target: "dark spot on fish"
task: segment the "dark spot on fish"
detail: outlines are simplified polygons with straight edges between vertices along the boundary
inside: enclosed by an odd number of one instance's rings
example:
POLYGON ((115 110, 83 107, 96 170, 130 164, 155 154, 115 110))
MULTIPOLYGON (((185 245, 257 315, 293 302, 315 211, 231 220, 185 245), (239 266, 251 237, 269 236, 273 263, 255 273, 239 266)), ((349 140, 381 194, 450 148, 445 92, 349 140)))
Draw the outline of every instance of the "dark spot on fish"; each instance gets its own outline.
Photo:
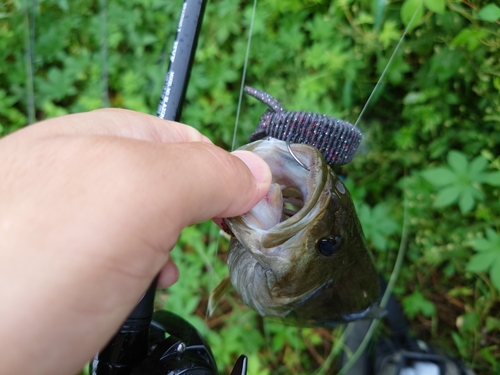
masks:
POLYGON ((329 257, 335 255, 340 248, 340 247, 342 243, 342 237, 340 236, 329 236, 321 238, 317 243, 316 246, 319 253, 325 256, 329 257))

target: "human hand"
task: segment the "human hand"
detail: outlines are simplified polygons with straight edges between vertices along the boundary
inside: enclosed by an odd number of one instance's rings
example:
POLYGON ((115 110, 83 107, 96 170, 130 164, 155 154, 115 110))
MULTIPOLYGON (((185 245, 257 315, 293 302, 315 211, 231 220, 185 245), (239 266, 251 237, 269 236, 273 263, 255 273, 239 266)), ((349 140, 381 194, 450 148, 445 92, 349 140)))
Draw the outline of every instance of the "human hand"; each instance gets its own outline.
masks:
POLYGON ((166 287, 176 281, 178 274, 176 267, 169 260, 169 254, 184 226, 212 218, 236 216, 248 211, 264 196, 270 186, 271 176, 268 166, 256 155, 246 152, 229 153, 217 147, 193 128, 131 111, 108 109, 61 117, 30 126, 0 140, 0 274, 1 286, 0 331, 0 374, 69 374, 77 372, 114 334, 156 275, 160 272, 159 284, 166 287))

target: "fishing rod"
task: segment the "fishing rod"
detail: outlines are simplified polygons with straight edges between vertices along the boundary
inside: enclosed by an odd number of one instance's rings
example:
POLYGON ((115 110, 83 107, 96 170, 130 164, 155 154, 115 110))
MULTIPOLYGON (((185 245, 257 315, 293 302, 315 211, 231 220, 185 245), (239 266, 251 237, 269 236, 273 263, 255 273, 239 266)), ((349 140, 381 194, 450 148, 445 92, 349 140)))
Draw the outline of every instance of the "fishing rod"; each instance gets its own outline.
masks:
MULTIPOLYGON (((184 319, 170 312, 164 311, 154 312, 154 302, 157 280, 155 279, 113 338, 94 358, 90 365, 90 374, 95 375, 146 375, 181 374, 214 375, 218 374, 216 364, 209 346, 198 331, 184 319)), ((206 4, 206 0, 184 0, 178 23, 177 31, 170 55, 170 61, 156 116, 162 119, 176 121, 180 120, 182 111, 206 4)), ((235 364, 231 375, 246 375, 247 359, 242 355, 235 364)))

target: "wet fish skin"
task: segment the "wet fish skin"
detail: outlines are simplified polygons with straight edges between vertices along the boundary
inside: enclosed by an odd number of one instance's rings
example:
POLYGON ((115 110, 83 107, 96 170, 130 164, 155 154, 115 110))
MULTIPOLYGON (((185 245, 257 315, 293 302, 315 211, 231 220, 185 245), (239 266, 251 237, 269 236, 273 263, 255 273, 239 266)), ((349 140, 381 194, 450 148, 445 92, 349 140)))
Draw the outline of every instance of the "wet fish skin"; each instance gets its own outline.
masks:
POLYGON ((273 173, 273 182, 278 183, 282 189, 290 186, 301 191, 304 198, 304 205, 295 215, 268 228, 259 228, 260 222, 253 217, 253 213, 225 220, 235 236, 230 242, 228 260, 231 282, 244 302, 262 315, 282 318, 286 323, 302 326, 333 326, 362 318, 380 317, 381 311, 376 307, 380 292, 377 274, 371 254, 365 243, 364 236, 348 190, 327 164, 321 154, 314 147, 302 144, 292 144, 294 154, 310 168, 309 173, 293 160, 286 148, 285 142, 271 139, 254 142, 240 148, 255 152, 267 161, 273 173), (325 256, 318 249, 318 241, 325 239, 337 245, 333 255, 325 256))

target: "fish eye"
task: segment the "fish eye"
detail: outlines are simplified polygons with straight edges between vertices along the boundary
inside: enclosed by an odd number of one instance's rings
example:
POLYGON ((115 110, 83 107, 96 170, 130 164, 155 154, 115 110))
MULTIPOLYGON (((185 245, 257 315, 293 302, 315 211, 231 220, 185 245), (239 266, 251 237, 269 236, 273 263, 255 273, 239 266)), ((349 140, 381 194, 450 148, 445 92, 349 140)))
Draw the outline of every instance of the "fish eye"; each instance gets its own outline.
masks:
POLYGON ((342 237, 340 236, 334 235, 336 236, 330 236, 324 237, 319 240, 316 245, 317 249, 320 253, 321 254, 325 256, 331 256, 335 255, 340 248, 340 246, 342 242, 342 237))

